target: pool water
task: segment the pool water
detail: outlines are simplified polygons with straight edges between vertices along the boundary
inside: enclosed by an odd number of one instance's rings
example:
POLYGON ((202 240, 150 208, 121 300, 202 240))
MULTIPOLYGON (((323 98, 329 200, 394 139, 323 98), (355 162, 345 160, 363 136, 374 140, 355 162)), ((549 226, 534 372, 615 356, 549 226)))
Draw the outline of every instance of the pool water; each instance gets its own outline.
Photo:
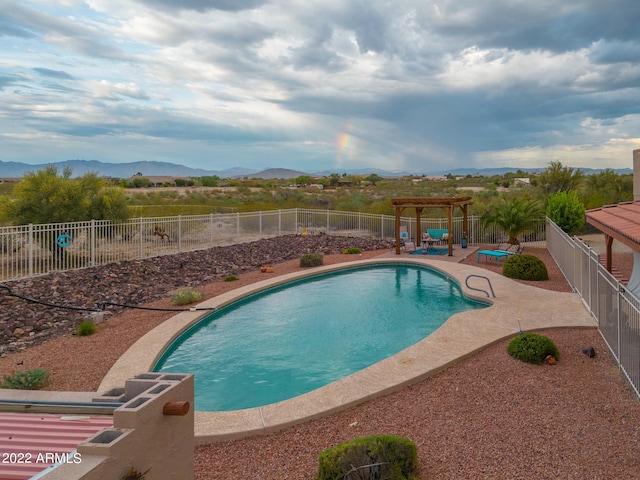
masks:
POLYGON ((443 275, 425 267, 397 264, 352 268, 299 280, 249 296, 213 313, 185 332, 165 352, 153 370, 161 372, 195 373, 195 408, 200 411, 236 410, 260 406, 295 397, 330 383, 393 355, 425 338, 455 313, 488 305, 464 298, 458 285, 443 275))

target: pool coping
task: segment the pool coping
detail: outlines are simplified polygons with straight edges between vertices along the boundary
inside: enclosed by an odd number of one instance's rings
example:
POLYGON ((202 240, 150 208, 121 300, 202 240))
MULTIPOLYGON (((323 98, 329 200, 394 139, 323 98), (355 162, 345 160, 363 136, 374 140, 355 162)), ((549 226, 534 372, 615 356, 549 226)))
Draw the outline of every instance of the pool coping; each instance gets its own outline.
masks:
MULTIPOLYGON (((433 333, 421 341, 367 368, 325 386, 291 399, 260 407, 224 412, 195 412, 195 443, 229 440, 276 431, 293 425, 324 416, 377 397, 385 395, 422 380, 490 345, 520 331, 559 327, 596 328, 596 322, 588 312, 577 294, 551 291, 519 283, 485 269, 469 265, 425 258, 394 255, 312 268, 271 278, 219 295, 199 304, 198 308, 220 308, 240 298, 270 287, 317 274, 367 265, 404 263, 427 266, 447 275, 457 281, 466 297, 493 303, 488 308, 456 313, 433 333), (490 281, 497 298, 489 299, 464 285, 469 274, 484 277, 490 281)), ((122 386, 127 379, 151 369, 169 343, 174 340, 187 328, 209 313, 205 311, 186 311, 172 317, 143 336, 116 361, 99 386, 98 393, 122 386)), ((473 287, 487 289, 486 281, 473 277, 473 287)))

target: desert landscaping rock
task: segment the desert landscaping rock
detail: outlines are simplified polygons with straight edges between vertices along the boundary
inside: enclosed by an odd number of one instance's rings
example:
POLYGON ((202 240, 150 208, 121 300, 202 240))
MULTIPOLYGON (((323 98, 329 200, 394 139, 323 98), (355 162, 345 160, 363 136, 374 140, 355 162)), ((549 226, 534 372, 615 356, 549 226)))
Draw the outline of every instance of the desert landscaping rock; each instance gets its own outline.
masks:
MULTIPOLYGON (((391 243, 385 240, 326 235, 303 236, 289 235, 227 246, 214 247, 209 249, 98 266, 86 269, 63 272, 55 272, 39 277, 4 283, 15 294, 50 304, 88 309, 103 310, 108 314, 114 314, 124 311, 123 307, 104 304, 140 305, 160 299, 176 288, 195 287, 258 269, 264 264, 275 264, 301 257, 304 253, 337 254, 350 247, 357 247, 365 251, 391 249, 391 243)), ((5 291, 0 291, 0 354, 30 345, 59 334, 73 332, 79 322, 87 316, 87 311, 51 307, 8 296, 5 291)))

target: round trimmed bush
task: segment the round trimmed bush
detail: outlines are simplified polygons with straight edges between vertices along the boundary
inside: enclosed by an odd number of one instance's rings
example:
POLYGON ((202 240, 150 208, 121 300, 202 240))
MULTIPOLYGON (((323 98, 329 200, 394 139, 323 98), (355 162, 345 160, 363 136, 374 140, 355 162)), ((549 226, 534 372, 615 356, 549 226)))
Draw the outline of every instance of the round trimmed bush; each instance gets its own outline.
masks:
POLYGON ((519 255, 512 255, 504 263, 502 272, 505 277, 522 280, 537 281, 549 280, 547 268, 543 261, 534 255, 526 254, 521 254, 519 255))
POLYGON ((323 255, 316 253, 308 253, 303 255, 300 259, 300 267, 314 267, 323 265, 323 255))
POLYGON ((559 352, 552 340, 545 336, 533 333, 522 333, 515 337, 507 346, 507 353, 515 358, 528 363, 538 364, 542 364, 548 355, 552 355, 556 360, 559 359, 559 352))
POLYGON ((357 438, 322 452, 319 457, 319 468, 315 480, 345 480, 368 479, 401 480, 417 480, 417 469, 418 463, 417 448, 414 442, 405 437, 390 435, 373 435, 373 436, 357 438))

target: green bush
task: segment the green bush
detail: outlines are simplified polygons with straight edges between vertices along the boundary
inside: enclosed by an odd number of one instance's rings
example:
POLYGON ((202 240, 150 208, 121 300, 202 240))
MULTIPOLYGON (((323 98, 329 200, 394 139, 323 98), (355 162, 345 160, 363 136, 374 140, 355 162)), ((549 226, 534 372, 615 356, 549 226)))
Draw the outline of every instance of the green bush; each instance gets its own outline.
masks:
POLYGON ((418 462, 416 446, 412 441, 404 437, 387 435, 375 435, 368 437, 358 438, 322 452, 319 457, 319 469, 315 480, 350 480, 374 478, 386 480, 415 480, 418 462))
POLYGON ((50 375, 49 371, 38 368, 15 372, 10 375, 5 375, 2 384, 0 384, 0 388, 28 390, 38 390, 45 386, 48 380, 50 375))
POLYGON ((556 360, 559 359, 559 352, 552 340, 545 336, 533 333, 521 333, 510 342, 507 347, 507 353, 513 357, 528 363, 538 364, 542 364, 548 355, 552 355, 556 360))
POLYGON ((568 192, 560 191, 549 197, 546 212, 547 216, 565 232, 570 235, 579 231, 584 227, 585 221, 585 206, 579 199, 577 193, 573 191, 568 192))
POLYGON ((548 280, 549 278, 547 268, 543 261, 534 255, 526 254, 521 254, 519 255, 512 255, 504 262, 502 274, 506 277, 523 280, 537 281, 548 280))
POLYGON ((341 253, 346 254, 361 254, 362 252, 362 250, 360 248, 356 247, 351 247, 346 249, 341 253))
POLYGON ((193 288, 184 288, 179 290, 172 296, 171 303, 174 305, 186 305, 194 303, 201 300, 203 297, 203 293, 193 288))
POLYGON ((90 320, 84 320, 79 324, 76 332, 78 336, 87 336, 95 334, 97 332, 97 328, 95 324, 90 320))
POLYGON ((300 267, 312 267, 319 266, 323 265, 323 255, 315 253, 310 253, 308 254, 304 254, 300 259, 300 267))
POLYGON ((238 277, 234 275, 230 275, 224 278, 224 282, 228 282, 237 281, 238 279, 238 277))

